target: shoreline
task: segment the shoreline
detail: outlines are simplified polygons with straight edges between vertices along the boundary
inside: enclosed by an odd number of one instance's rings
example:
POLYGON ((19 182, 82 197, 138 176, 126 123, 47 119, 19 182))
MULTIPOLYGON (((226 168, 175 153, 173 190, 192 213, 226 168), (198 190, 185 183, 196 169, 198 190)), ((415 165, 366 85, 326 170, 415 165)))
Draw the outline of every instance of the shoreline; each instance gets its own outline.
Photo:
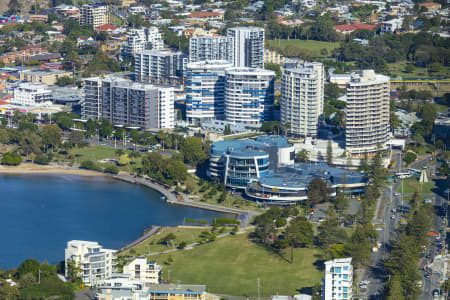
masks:
POLYGON ((167 204, 186 206, 199 209, 212 211, 231 214, 235 216, 237 220, 241 220, 241 227, 247 227, 250 220, 254 215, 258 215, 259 213, 251 211, 237 209, 224 207, 210 204, 199 203, 192 201, 177 199, 176 194, 163 186, 129 174, 119 174, 115 175, 92 170, 81 169, 62 165, 40 165, 32 163, 23 163, 18 166, 10 166, 0 165, 0 175, 68 175, 87 177, 102 177, 114 180, 118 180, 132 184, 138 184, 156 191, 164 196, 167 204))
POLYGON ((72 175, 90 177, 102 176, 103 177, 113 177, 106 173, 96 171, 62 166, 48 165, 39 165, 31 163, 26 163, 18 166, 8 166, 0 165, 0 175, 20 175, 37 174, 60 175, 72 175))

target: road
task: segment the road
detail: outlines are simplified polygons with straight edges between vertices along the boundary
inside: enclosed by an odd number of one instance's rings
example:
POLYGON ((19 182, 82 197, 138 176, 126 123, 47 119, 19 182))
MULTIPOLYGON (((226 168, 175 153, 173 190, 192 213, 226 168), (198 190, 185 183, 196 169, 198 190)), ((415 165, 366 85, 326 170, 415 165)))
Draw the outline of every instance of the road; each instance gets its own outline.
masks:
MULTIPOLYGON (((383 269, 383 259, 389 255, 393 242, 396 236, 396 227, 403 215, 397 211, 399 207, 407 204, 402 202, 402 195, 396 192, 401 184, 401 182, 396 182, 391 186, 385 186, 382 193, 382 199, 388 199, 390 200, 384 208, 384 212, 381 219, 375 219, 373 223, 382 225, 377 231, 379 236, 378 240, 383 244, 377 252, 372 252, 370 264, 363 279, 369 282, 366 293, 368 299, 382 299, 382 296, 386 279, 385 273, 383 269)), ((432 277, 428 280, 424 281, 423 287, 426 291, 422 299, 429 299, 431 293, 437 285, 436 279, 432 277)), ((396 161, 395 172, 407 171, 400 162, 400 158, 399 151, 394 151, 392 160, 396 161)), ((421 169, 430 162, 429 157, 425 157, 411 164, 408 168, 421 169)), ((442 224, 442 219, 434 214, 433 223, 433 230, 440 231, 442 224)), ((434 194, 434 204, 439 206, 442 202, 440 195, 434 194)), ((435 243, 429 250, 433 258, 436 252, 435 243)), ((434 168, 437 163, 435 162, 430 165, 434 168)))

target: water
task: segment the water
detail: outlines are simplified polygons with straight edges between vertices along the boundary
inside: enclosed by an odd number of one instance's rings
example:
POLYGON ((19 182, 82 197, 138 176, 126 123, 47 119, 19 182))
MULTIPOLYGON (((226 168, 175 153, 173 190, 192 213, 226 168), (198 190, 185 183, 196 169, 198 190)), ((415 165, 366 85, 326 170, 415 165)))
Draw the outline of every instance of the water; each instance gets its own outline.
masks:
POLYGON ((140 236, 143 230, 152 225, 161 225, 165 226, 182 224, 184 218, 210 221, 215 217, 228 217, 224 214, 190 207, 167 205, 158 192, 145 187, 107 179, 103 177, 83 177, 68 175, 0 175, 0 268, 5 269, 17 267, 24 259, 33 258, 54 264, 64 259, 64 251, 67 241, 75 239, 97 241, 107 248, 118 249, 140 236))

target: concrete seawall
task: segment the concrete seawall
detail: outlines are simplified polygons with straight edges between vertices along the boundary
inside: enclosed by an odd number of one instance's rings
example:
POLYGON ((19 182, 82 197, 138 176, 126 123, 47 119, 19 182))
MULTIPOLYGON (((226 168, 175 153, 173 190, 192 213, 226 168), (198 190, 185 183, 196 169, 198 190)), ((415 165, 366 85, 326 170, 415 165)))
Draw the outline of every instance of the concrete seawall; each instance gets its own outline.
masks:
POLYGON ((120 174, 112 177, 115 179, 121 180, 130 183, 136 184, 140 184, 146 186, 159 192, 166 198, 166 202, 170 204, 188 206, 208 210, 226 213, 234 214, 236 215, 236 219, 240 221, 240 227, 247 227, 252 218, 261 213, 231 208, 223 207, 215 205, 204 203, 200 203, 189 200, 186 200, 181 194, 179 197, 174 193, 170 191, 166 188, 156 183, 152 182, 148 179, 141 177, 135 177, 128 175, 124 175, 120 174))

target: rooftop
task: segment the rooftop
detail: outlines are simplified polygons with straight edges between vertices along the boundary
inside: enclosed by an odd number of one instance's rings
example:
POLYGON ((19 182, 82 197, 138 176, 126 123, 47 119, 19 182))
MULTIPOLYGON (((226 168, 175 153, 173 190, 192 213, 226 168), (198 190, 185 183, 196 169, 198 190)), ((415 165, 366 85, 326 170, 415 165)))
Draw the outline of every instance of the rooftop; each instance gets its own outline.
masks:
POLYGON ((258 183, 262 186, 269 187, 276 187, 280 188, 284 187, 292 189, 302 189, 306 188, 310 181, 314 178, 321 178, 326 181, 330 185, 363 183, 367 181, 364 174, 350 171, 340 168, 331 167, 324 163, 298 163, 293 166, 283 167, 278 169, 268 176, 261 177, 258 183))
POLYGON ((170 284, 150 284, 146 286, 148 289, 149 293, 165 293, 186 294, 201 294, 205 292, 206 286, 204 285, 190 285, 170 284))
POLYGON ((342 31, 349 31, 361 29, 373 30, 375 27, 374 25, 364 24, 345 24, 343 25, 336 25, 333 27, 335 30, 342 31))

